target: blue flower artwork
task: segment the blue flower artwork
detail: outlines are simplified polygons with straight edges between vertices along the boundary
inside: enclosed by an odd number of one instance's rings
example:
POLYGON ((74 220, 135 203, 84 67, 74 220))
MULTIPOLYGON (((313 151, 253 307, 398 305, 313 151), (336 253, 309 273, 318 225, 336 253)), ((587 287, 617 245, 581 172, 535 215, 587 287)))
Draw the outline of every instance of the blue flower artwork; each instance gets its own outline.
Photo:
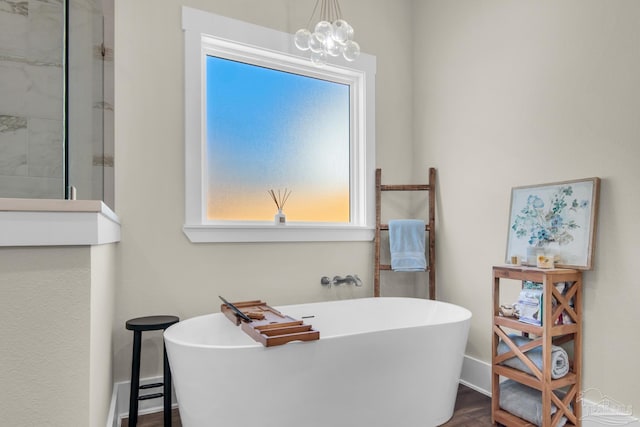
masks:
POLYGON ((519 187, 512 190, 507 259, 514 255, 524 257, 528 248, 542 248, 556 253, 560 259, 559 264, 575 268, 590 268, 595 227, 595 218, 599 189, 599 178, 536 186, 519 187))
POLYGON ((579 200, 575 198, 568 204, 566 199, 573 197, 573 187, 570 185, 559 188, 552 196, 548 206, 538 195, 532 194, 528 196, 526 204, 515 217, 511 228, 516 234, 516 238, 528 238, 528 245, 536 247, 542 247, 556 241, 559 245, 566 245, 575 240, 571 232, 581 227, 568 213, 576 212, 580 209, 585 209, 590 205, 588 200, 579 200))

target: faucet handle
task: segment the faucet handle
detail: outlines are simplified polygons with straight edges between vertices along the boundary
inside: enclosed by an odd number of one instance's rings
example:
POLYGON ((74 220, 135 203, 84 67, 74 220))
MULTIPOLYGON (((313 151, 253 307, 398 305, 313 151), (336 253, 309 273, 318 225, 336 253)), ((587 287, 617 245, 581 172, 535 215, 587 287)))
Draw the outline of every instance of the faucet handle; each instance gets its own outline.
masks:
POLYGON ((355 286, 359 287, 363 286, 363 282, 362 281, 359 277, 358 275, 350 275, 346 277, 349 278, 351 278, 355 286))

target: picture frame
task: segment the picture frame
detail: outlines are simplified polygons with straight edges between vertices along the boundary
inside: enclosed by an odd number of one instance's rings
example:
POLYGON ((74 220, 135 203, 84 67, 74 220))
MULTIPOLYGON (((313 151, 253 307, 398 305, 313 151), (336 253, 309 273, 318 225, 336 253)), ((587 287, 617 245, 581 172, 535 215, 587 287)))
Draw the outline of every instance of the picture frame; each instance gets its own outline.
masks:
POLYGON ((542 253, 547 258, 551 256, 555 259, 555 267, 588 270, 592 270, 595 245, 600 187, 600 177, 589 178, 511 188, 511 197, 506 255, 506 263, 511 264, 519 264, 536 266, 536 257, 542 253))

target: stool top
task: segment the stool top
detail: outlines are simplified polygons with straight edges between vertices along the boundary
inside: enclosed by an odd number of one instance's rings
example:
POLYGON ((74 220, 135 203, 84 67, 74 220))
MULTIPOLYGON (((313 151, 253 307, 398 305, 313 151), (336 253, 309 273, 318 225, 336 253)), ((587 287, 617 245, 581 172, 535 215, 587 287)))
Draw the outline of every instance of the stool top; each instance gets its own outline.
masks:
POLYGON ((154 316, 149 316, 136 318, 126 321, 126 329, 136 331, 148 331, 165 329, 179 321, 178 317, 170 315, 156 315, 154 316))

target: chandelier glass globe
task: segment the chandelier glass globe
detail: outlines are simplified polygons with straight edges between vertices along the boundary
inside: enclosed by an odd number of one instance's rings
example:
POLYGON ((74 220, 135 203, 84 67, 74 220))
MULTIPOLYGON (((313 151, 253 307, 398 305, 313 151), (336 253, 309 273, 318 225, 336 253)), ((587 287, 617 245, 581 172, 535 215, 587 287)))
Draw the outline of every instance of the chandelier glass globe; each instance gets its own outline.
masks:
POLYGON ((352 40, 350 40, 345 43, 343 54, 344 58, 348 61, 355 61, 360 54, 360 47, 358 43, 352 40))
POLYGON ((314 32, 311 36, 309 44, 310 48, 310 50, 314 53, 318 53, 325 50, 325 42, 326 38, 324 34, 320 33, 316 33, 314 32))
POLYGON ((311 57, 311 61, 314 65, 319 66, 325 65, 327 61, 327 55, 324 51, 321 51, 317 52, 312 52, 311 57))
POLYGON ((335 21, 332 25, 333 29, 332 36, 334 40, 340 43, 344 43, 348 40, 353 40, 354 32, 353 28, 344 20, 340 19, 335 21))
POLYGON ((332 37, 333 33, 333 27, 331 23, 323 20, 317 23, 314 30, 314 33, 321 34, 325 36, 325 38, 328 37, 332 37))
POLYGON ((301 29, 296 32, 294 39, 294 43, 299 50, 306 51, 310 49, 310 45, 311 33, 308 29, 301 29))

